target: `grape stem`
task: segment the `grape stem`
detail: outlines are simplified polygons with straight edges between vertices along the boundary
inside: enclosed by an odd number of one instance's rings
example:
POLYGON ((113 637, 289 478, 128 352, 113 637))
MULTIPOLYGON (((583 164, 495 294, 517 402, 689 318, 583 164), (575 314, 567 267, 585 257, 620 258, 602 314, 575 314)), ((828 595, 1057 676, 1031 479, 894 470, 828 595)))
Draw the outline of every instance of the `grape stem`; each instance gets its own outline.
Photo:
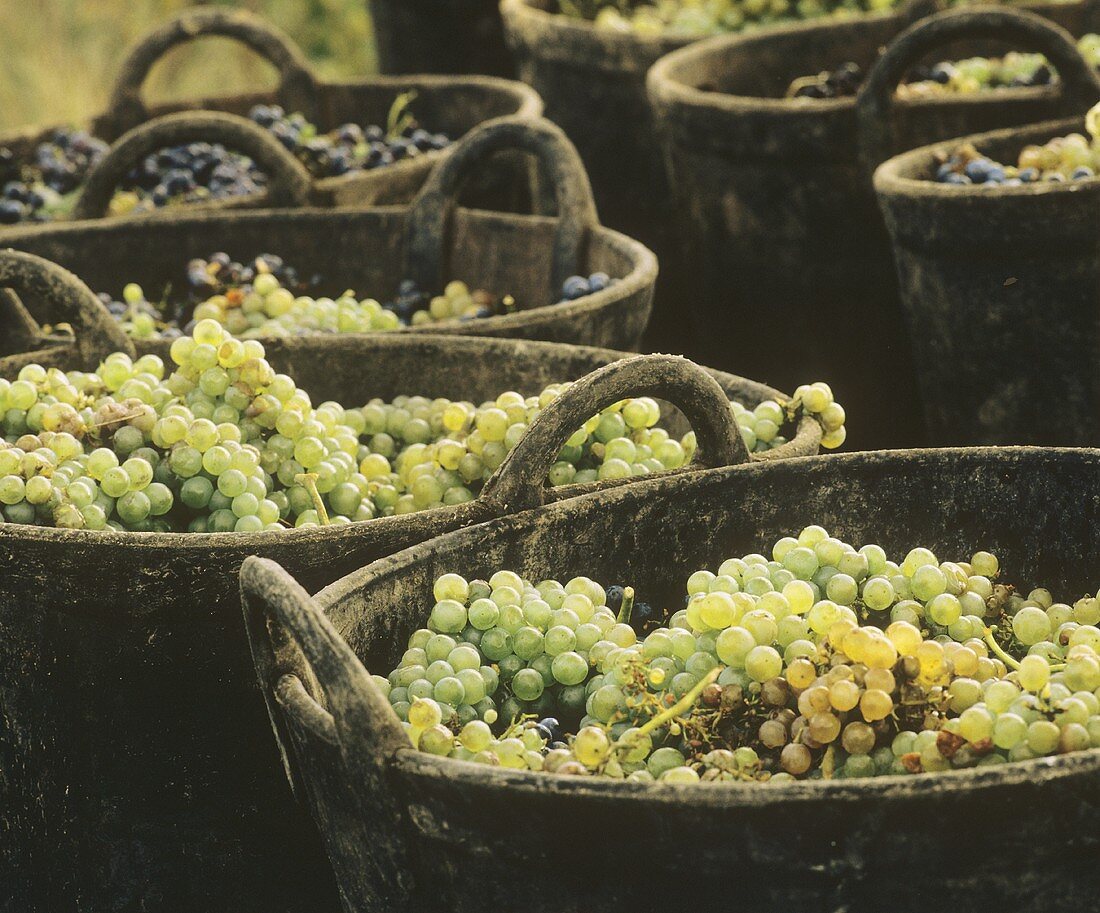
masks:
POLYGON ((318 477, 318 473, 301 473, 295 476, 295 481, 306 489, 310 496, 319 519, 320 525, 325 526, 330 525, 330 519, 316 484, 318 477))
MULTIPOLYGON (((985 629, 985 641, 997 656, 1010 668, 1018 671, 1021 667, 1020 662, 1011 657, 994 639, 994 634, 997 629, 996 625, 985 629)), ((1052 672, 1063 671, 1067 665, 1063 663, 1061 664, 1050 664, 1050 668, 1052 672)))
POLYGON ((1016 670, 1020 670, 1020 663, 1009 655, 996 641, 994 637, 997 627, 992 626, 985 629, 985 641, 997 656, 1010 668, 1016 670))
POLYGON ((649 735, 657 729, 674 718, 689 711, 694 705, 705 688, 716 680, 721 672, 721 668, 714 668, 706 675, 674 705, 651 719, 640 727, 640 732, 645 735, 649 735))
POLYGON ((88 426, 88 431, 94 431, 109 425, 118 423, 120 425, 140 416, 143 414, 143 410, 139 409, 137 411, 121 416, 109 418, 101 422, 95 423, 88 426))
POLYGON ((629 624, 635 599, 635 592, 632 587, 628 586, 624 588, 622 601, 620 609, 616 619, 618 623, 622 623, 629 624))

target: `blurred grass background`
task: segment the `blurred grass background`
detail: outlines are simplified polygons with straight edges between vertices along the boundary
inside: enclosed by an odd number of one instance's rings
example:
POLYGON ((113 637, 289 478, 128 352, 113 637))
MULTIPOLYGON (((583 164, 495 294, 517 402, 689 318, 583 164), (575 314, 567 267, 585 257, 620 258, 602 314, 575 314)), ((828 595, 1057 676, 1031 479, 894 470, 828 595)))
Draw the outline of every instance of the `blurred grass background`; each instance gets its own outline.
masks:
MULTIPOLYGON (((204 5, 202 0, 0 0, 0 130, 34 124, 78 123, 103 110, 121 61, 128 46, 165 18, 189 6, 204 5)), ((299 43, 321 76, 333 78, 361 76, 375 71, 374 45, 365 0, 210 0, 209 4, 245 9, 265 16, 299 43)), ((173 49, 154 69, 146 87, 146 97, 158 100, 197 94, 230 94, 233 90, 271 87, 276 83, 273 69, 240 45, 227 39, 212 38, 173 49)))

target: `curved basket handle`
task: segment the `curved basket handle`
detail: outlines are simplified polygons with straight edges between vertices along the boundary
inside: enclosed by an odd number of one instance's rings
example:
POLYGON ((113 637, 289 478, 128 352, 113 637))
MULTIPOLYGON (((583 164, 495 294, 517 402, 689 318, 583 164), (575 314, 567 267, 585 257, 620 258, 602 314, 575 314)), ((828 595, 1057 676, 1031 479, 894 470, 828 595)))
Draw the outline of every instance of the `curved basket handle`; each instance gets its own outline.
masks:
POLYGON ((274 66, 280 74, 280 83, 276 91, 277 96, 288 109, 301 112, 313 120, 319 106, 317 81, 303 53, 287 35, 262 19, 246 12, 217 8, 189 9, 155 29, 133 46, 123 63, 105 113, 97 122, 99 133, 110 140, 151 118, 149 112, 141 98, 141 89, 155 63, 171 48, 207 36, 220 36, 235 39, 254 51, 274 66))
MULTIPOLYGON (((119 138, 89 175, 73 212, 74 219, 90 219, 103 217, 120 182, 145 156, 164 148, 198 141, 219 142, 228 148, 249 155, 269 178, 269 185, 263 197, 265 207, 300 207, 310 202, 311 178, 305 167, 266 130, 245 118, 220 112, 197 112, 185 111, 162 116, 133 129, 119 138)), ((257 197, 240 198, 254 205, 257 197)), ((239 205, 239 201, 229 200, 226 205, 239 205)))
POLYGON ((909 0, 898 7, 896 14, 905 26, 910 26, 920 21, 948 9, 947 0, 909 0))
POLYGON ((898 141, 892 115, 895 90, 908 71, 927 54, 956 40, 978 38, 1006 40, 1026 51, 1043 53, 1059 73, 1062 104, 1076 113, 1085 111, 1100 98, 1100 79, 1080 54, 1071 35, 1059 26, 1041 16, 1020 10, 987 7, 979 9, 964 9, 940 13, 919 22, 900 33, 891 43, 872 67, 857 97, 857 115, 862 159, 868 174, 898 150, 898 141))
MULTIPOLYGON (((32 309, 35 301, 49 301, 63 313, 75 331, 75 342, 81 367, 93 371, 112 352, 120 351, 136 358, 133 344, 120 325, 106 309, 96 294, 74 274, 49 260, 28 253, 7 249, 0 252, 0 288, 9 289, 17 295, 24 308, 32 309)), ((9 369, 18 361, 28 363, 41 359, 43 351, 0 359, 0 363, 9 369)))
POLYGON ((445 265, 451 246, 451 225, 459 191, 472 169, 482 166, 491 155, 502 150, 523 150, 535 156, 549 178, 557 201, 558 218, 554 236, 551 275, 552 288, 559 289, 566 279, 580 270, 588 234, 599 222, 590 182, 579 153, 560 128, 545 120, 531 121, 516 116, 490 120, 470 132, 458 142, 433 171, 411 205, 406 227, 405 276, 416 281, 423 289, 441 289, 444 281, 445 265))
MULTIPOLYGON (((410 742, 389 704, 351 649, 302 587, 277 562, 253 556, 244 561, 240 575, 244 619, 256 669, 291 785, 298 797, 316 802, 314 817, 331 822, 333 807, 364 830, 370 828, 371 852, 355 856, 355 866, 370 865, 369 894, 372 909, 391 909, 391 900, 408 895, 412 876, 405 835, 406 809, 391 777, 391 763, 400 749, 411 749, 410 742), (321 766, 308 791, 301 789, 307 772, 294 770, 299 759, 291 754, 284 715, 327 747, 316 746, 318 756, 304 760, 321 766), (332 757, 330 749, 337 750, 340 766, 336 771, 323 759, 332 757), (323 693, 329 709, 322 707, 313 695, 323 693)), ((346 865, 347 852, 330 853, 335 866, 346 865)), ((335 839, 351 840, 349 833, 339 833, 335 839)), ((335 837, 330 833, 321 833, 327 844, 335 837)))
POLYGON ((563 445, 588 419, 614 403, 633 396, 648 396, 664 400, 680 408, 697 434, 699 463, 707 468, 746 463, 750 457, 723 390, 711 375, 683 357, 667 355, 640 355, 614 362, 576 381, 536 417, 484 487, 481 496, 500 515, 540 506, 544 502, 545 480, 563 445))
POLYGON ((361 735, 368 732, 372 751, 365 760, 379 771, 398 749, 410 747, 409 741, 388 703, 354 653, 302 587, 280 565, 272 560, 251 556, 242 565, 240 580, 244 618, 253 659, 291 782, 295 785, 295 774, 289 760, 285 726, 279 714, 285 713, 317 738, 331 745, 345 745, 349 729, 354 730, 357 741, 352 747, 356 755, 362 755, 361 735), (314 695, 323 694, 328 709, 322 707, 314 695))

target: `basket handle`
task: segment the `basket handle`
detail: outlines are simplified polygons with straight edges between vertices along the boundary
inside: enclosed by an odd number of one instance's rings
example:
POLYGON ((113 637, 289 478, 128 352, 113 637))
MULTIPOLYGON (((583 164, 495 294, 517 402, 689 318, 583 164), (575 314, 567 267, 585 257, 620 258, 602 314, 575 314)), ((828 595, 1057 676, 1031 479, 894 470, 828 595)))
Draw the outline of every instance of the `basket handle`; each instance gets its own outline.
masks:
MULTIPOLYGON (((243 562, 240 579, 245 625, 255 666, 291 783, 295 784, 296 776, 290 758, 283 713, 319 740, 333 746, 344 746, 349 728, 369 731, 373 747, 373 765, 379 769, 398 749, 411 747, 386 698, 381 694, 358 658, 304 589, 282 566, 272 560, 253 556, 243 562), (317 698, 322 695, 327 708, 317 698)), ((354 753, 361 754, 358 744, 354 753)))
POLYGON ((552 287, 557 290, 571 274, 578 272, 583 259, 588 234, 599 222, 590 182, 577 149, 559 127, 545 120, 533 121, 514 116, 491 120, 474 129, 459 141, 433 171, 411 205, 406 227, 405 275, 424 289, 442 289, 447 259, 451 248, 452 222, 460 187, 473 169, 483 166, 493 154, 503 150, 522 150, 534 155, 549 178, 556 198, 558 217, 554 235, 551 274, 552 287))
POLYGON ((638 355, 614 362, 576 381, 536 417, 484 487, 481 496, 500 515, 537 507, 544 503, 545 479, 564 444, 586 421, 606 407, 631 396, 649 396, 662 399, 680 408, 697 434, 700 465, 710 468, 745 463, 751 458, 734 419, 726 393, 711 375, 683 357, 667 355, 638 355))
MULTIPOLYGON (((296 770, 299 759, 292 754, 284 715, 330 750, 338 751, 341 765, 339 795, 332 795, 333 783, 325 782, 317 799, 323 816, 325 802, 340 802, 358 820, 370 822, 373 838, 370 856, 372 891, 377 893, 378 909, 390 908, 383 901, 407 894, 410 868, 403 831, 406 811, 391 781, 391 763, 400 749, 411 749, 410 742, 388 702, 371 679, 365 668, 319 607, 285 569, 272 560, 251 556, 243 563, 240 576, 244 620, 255 666, 291 787, 300 799, 308 798, 302 787, 305 770, 296 770), (323 693, 328 710, 317 701, 318 695, 323 693)), ((319 756, 327 750, 318 745, 319 756)))
MULTIPOLYGON (((118 139, 89 175, 72 213, 75 219, 101 218, 106 214, 115 190, 128 173, 146 156, 163 148, 199 141, 217 142, 251 157, 269 177, 269 185, 263 197, 265 207, 299 207, 309 204, 311 179, 305 167, 266 130, 245 118, 220 112, 202 111, 184 111, 158 117, 128 132, 118 139)), ((231 199, 226 206, 240 205, 231 199)), ((254 206, 256 197, 246 198, 254 206)))
POLYGON ((286 34, 260 18, 246 12, 217 8, 200 8, 183 12, 152 31, 134 45, 124 60, 105 113, 97 122, 97 131, 106 138, 115 139, 126 131, 148 120, 151 115, 141 97, 141 89, 155 63, 171 48, 207 36, 220 36, 235 39, 260 55, 279 71, 280 81, 276 93, 285 106, 314 119, 318 108, 318 92, 317 81, 303 53, 286 34))
POLYGON ((902 31, 890 44, 872 67, 857 97, 857 115, 862 161, 868 174, 898 150, 898 139, 892 114, 895 90, 911 67, 927 54, 956 40, 979 38, 1007 40, 1023 50, 1043 53, 1060 75, 1060 93, 1063 104, 1075 113, 1086 110, 1100 98, 1100 79, 1080 54, 1071 35, 1058 25, 1038 15, 1021 10, 988 7, 948 11, 931 16, 902 31))
MULTIPOLYGON (((57 264, 33 254, 7 249, 0 252, 0 287, 16 293, 24 308, 33 308, 34 301, 48 301, 60 309, 75 330, 75 341, 81 366, 94 371, 107 355, 119 351, 136 358, 133 344, 120 325, 106 309, 95 293, 75 275, 57 264)), ((6 369, 40 360, 44 352, 40 351, 0 359, 6 369)))

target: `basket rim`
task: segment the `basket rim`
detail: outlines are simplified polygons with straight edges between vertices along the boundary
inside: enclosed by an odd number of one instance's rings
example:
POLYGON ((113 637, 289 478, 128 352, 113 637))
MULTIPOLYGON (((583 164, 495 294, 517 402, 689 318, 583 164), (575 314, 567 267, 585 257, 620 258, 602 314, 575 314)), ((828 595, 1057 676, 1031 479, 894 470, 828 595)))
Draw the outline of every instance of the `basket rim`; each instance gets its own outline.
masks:
MULTIPOLYGON (((0 524, 0 546, 16 547, 22 543, 34 542, 68 547, 101 545, 117 550, 144 551, 159 554, 173 550, 192 552, 205 549, 244 552, 282 544, 299 545, 357 537, 366 524, 386 522, 389 526, 436 515, 447 510, 451 516, 467 515, 471 523, 487 519, 484 509, 486 502, 476 496, 472 501, 452 506, 447 505, 410 514, 378 517, 332 527, 290 528, 278 531, 207 533, 74 530, 6 522, 0 524)), ((545 341, 438 334, 412 334, 402 337, 392 334, 381 333, 374 336, 347 333, 342 344, 348 347, 376 342, 383 347, 434 345, 443 348, 458 344, 472 349, 497 350, 500 357, 533 348, 545 352, 569 352, 589 355, 595 360, 615 361, 635 354, 611 349, 545 341)), ((816 420, 804 415, 798 421, 795 435, 781 446, 749 460, 761 464, 780 461, 806 447, 819 447, 823 430, 816 420)), ((761 382, 708 368, 724 387, 740 383, 755 389, 761 398, 787 395, 761 382)), ((614 483, 592 483, 582 489, 581 494, 618 487, 614 483)), ((572 486, 565 486, 559 493, 559 499, 570 498, 572 486)), ((634 479, 627 479, 620 486, 633 483, 634 479)))
POLYGON ((847 780, 798 780, 779 784, 720 781, 693 784, 635 783, 605 777, 567 776, 494 767, 463 760, 429 755, 411 747, 399 749, 391 764, 407 776, 437 780, 442 776, 453 782, 455 790, 473 786, 529 796, 559 793, 582 795, 590 799, 639 801, 662 807, 674 806, 729 811, 744 808, 772 807, 782 804, 802 804, 822 801, 863 803, 870 798, 881 800, 944 797, 1013 785, 1038 784, 1086 776, 1100 776, 1100 748, 982 767, 903 775, 887 775, 847 780))

